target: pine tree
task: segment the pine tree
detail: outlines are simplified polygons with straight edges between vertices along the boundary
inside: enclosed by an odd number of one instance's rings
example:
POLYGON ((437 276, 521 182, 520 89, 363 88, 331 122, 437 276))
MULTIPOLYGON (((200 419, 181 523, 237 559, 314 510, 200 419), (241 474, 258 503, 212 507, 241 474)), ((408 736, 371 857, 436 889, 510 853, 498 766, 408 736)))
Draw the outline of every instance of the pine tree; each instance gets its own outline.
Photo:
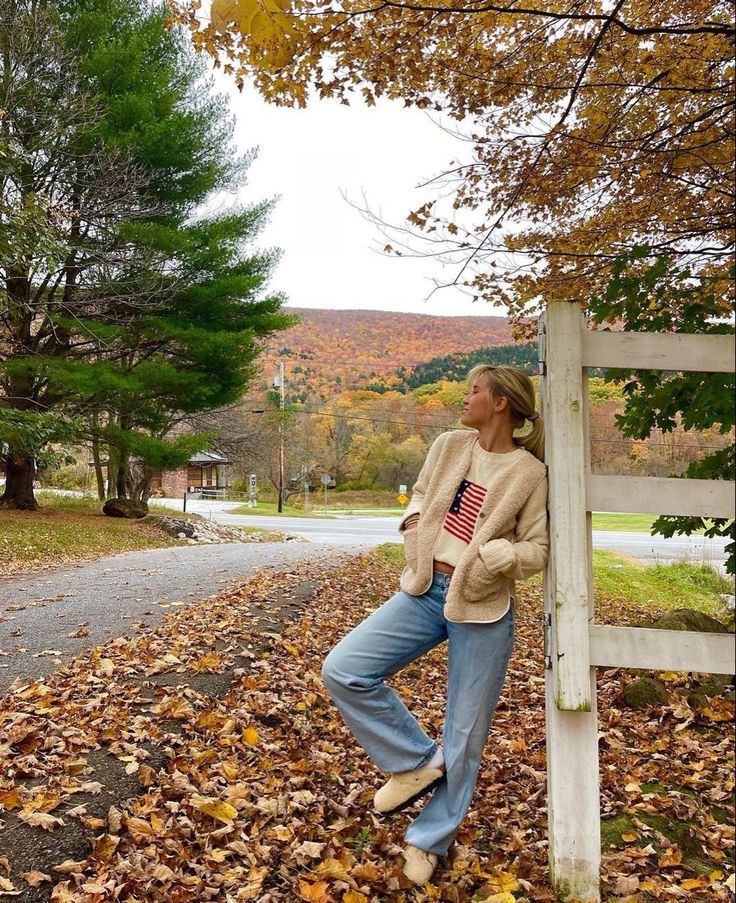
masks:
POLYGON ((108 443, 116 470, 115 490, 120 496, 131 493, 131 459, 143 465, 137 493, 146 496, 146 476, 154 466, 177 467, 206 442, 207 436, 164 439, 180 417, 237 400, 253 377, 260 338, 291 323, 280 310, 284 298, 264 290, 277 255, 255 251, 249 246, 268 214, 269 203, 202 214, 211 195, 240 186, 251 158, 236 156, 231 146, 232 125, 223 102, 202 79, 202 68, 178 31, 166 29, 166 9, 109 0, 69 0, 41 13, 26 0, 17 0, 0 25, 4 61, 27 57, 24 69, 30 90, 6 85, 6 94, 21 99, 8 106, 4 123, 16 155, 3 169, 3 207, 18 217, 33 202, 42 209, 27 220, 23 243, 0 240, 0 304, 5 314, 0 331, 0 441, 6 441, 8 478, 2 503, 35 508, 29 476, 46 443, 32 429, 21 443, 13 411, 54 413, 59 423, 76 424, 76 433, 108 443), (31 27, 43 32, 49 72, 35 73, 32 56, 17 36, 31 27), (52 126, 39 154, 21 126, 45 104, 52 126), (70 129, 59 101, 65 91, 80 109, 70 129), (64 61, 64 73, 51 84, 58 95, 56 105, 46 99, 50 77, 64 61), (66 143, 62 160, 52 139, 62 133, 66 143))

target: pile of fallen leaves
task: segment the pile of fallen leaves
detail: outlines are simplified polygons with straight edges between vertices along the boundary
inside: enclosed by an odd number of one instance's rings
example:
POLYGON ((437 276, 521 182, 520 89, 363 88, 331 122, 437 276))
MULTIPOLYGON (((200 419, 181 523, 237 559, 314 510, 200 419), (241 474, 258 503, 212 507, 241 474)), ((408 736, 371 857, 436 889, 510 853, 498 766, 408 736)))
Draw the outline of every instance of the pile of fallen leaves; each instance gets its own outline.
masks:
MULTIPOLYGON (((539 581, 528 583, 520 593, 515 651, 484 759, 474 803, 450 854, 425 888, 412 888, 401 873, 402 834, 413 811, 379 818, 370 811, 373 792, 382 779, 346 731, 319 678, 322 660, 336 642, 395 590, 398 570, 379 555, 358 558, 338 570, 312 562, 287 575, 261 574, 236 590, 171 614, 163 625, 133 639, 118 639, 82 655, 54 677, 13 687, 0 710, 0 810, 4 809, 0 849, 7 857, 0 893, 29 900, 50 899, 56 903, 231 901, 343 903, 444 901, 498 903, 542 903, 556 899, 548 883, 545 780, 544 681, 539 581), (14 870, 12 831, 31 825, 35 831, 65 832, 73 822, 93 838, 85 854, 41 869, 14 870), (139 796, 102 807, 83 802, 104 797, 105 787, 90 763, 101 746, 140 787, 139 796), (297 619, 281 630, 279 617, 266 617, 279 596, 311 587, 297 619)), ((696 710, 687 701, 689 675, 666 675, 671 704, 639 713, 623 708, 624 671, 599 674, 603 822, 620 828, 604 856, 604 900, 729 901, 733 867, 733 705, 721 697, 696 710)), ((392 683, 432 736, 441 737, 446 661, 440 648, 400 673, 392 683)), ((620 621, 630 620, 637 612, 619 612, 620 621)))

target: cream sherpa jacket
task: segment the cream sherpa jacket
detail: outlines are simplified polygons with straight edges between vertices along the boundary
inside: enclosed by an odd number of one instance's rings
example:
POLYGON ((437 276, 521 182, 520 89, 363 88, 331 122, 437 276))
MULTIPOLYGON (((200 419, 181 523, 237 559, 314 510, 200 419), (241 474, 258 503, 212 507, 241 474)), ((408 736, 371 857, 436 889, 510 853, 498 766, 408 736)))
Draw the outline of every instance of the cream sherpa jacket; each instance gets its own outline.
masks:
MULTIPOLYGON (((508 609, 510 596, 514 594, 514 579, 522 579, 542 570, 546 564, 549 544, 547 522, 547 485, 545 465, 525 450, 511 472, 504 469, 503 478, 490 484, 478 517, 473 537, 454 571, 446 599, 445 616, 455 622, 492 622, 501 619, 508 609)), ((432 445, 412 492, 412 496, 399 528, 404 535, 406 566, 401 577, 401 589, 413 595, 421 595, 429 589, 433 578, 433 549, 459 484, 469 469, 473 445, 478 435, 474 430, 455 430, 440 435, 432 445), (404 531, 405 521, 416 514, 420 515, 416 526, 404 531)))

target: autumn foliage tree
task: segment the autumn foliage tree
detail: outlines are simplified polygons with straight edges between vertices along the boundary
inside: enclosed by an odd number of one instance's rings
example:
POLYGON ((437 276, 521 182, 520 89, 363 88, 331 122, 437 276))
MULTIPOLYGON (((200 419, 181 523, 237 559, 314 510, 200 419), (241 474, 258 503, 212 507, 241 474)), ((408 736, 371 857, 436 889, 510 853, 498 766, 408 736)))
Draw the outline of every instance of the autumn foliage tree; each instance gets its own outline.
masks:
POLYGON ((407 232, 425 237, 430 250, 458 263, 453 281, 470 285, 478 296, 507 304, 515 318, 533 311, 541 301, 586 296, 606 283, 611 260, 639 243, 678 259, 700 273, 721 270, 733 247, 734 69, 732 8, 722 0, 649 3, 621 0, 605 5, 589 0, 565 4, 550 0, 515 5, 495 0, 336 0, 214 0, 209 21, 199 13, 199 0, 174 5, 179 17, 190 25, 195 43, 221 59, 237 81, 253 80, 265 97, 279 104, 305 105, 310 94, 347 101, 357 96, 370 105, 383 96, 450 116, 471 139, 475 158, 457 163, 447 177, 455 192, 449 211, 431 197, 408 217, 407 232))

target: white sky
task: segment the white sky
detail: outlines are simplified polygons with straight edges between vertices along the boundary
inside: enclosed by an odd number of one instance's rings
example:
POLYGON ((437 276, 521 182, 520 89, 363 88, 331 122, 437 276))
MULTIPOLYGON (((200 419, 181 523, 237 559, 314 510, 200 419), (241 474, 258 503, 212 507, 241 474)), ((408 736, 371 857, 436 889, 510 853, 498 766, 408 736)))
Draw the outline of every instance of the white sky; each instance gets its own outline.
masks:
POLYGON ((431 295, 433 277, 447 283, 457 271, 428 258, 398 258, 378 252, 387 242, 375 225, 369 223, 342 195, 361 206, 364 194, 369 208, 387 222, 402 223, 408 213, 433 196, 433 188, 418 189, 414 186, 447 170, 451 161, 468 152, 465 144, 451 137, 420 111, 387 101, 374 108, 342 105, 331 100, 313 100, 306 110, 285 109, 266 104, 252 88, 239 93, 228 78, 216 73, 217 87, 228 94, 232 112, 236 118, 236 142, 242 150, 258 145, 260 155, 251 167, 242 199, 249 202, 276 195, 281 196, 259 244, 280 247, 284 254, 272 280, 274 288, 287 292, 292 307, 387 310, 438 315, 504 315, 506 309, 473 302, 460 288, 445 288, 431 295))

